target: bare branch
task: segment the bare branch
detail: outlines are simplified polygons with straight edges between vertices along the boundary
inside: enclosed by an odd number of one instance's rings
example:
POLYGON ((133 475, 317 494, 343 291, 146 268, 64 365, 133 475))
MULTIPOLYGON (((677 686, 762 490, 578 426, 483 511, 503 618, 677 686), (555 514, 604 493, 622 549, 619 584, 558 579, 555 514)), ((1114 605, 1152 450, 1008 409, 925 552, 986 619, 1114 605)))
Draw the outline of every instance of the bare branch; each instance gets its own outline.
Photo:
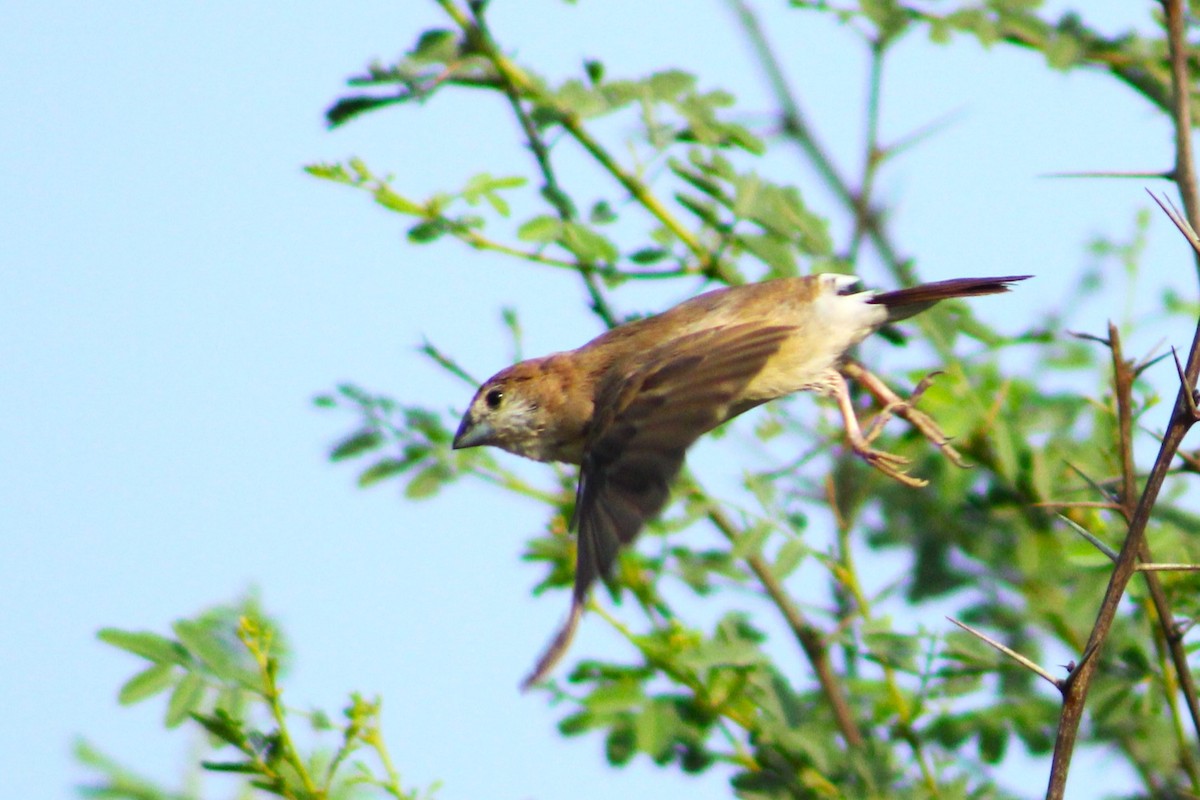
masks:
MULTIPOLYGON (((811 665, 844 739, 849 746, 857 749, 865 747, 866 743, 855 721, 846 696, 845 689, 834 672, 823 633, 806 619, 803 613, 784 589, 766 561, 760 555, 752 554, 744 558, 747 564, 781 613, 811 665)), ((736 542, 740 535, 738 528, 718 506, 710 504, 707 513, 709 520, 731 542, 736 542)))

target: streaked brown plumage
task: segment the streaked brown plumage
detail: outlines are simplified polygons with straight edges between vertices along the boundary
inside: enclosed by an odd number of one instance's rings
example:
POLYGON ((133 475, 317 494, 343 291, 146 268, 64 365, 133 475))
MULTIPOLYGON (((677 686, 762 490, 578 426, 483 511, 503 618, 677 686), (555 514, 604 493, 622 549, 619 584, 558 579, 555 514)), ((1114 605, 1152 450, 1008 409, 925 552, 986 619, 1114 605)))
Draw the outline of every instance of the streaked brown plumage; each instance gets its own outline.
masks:
POLYGON ((543 680, 566 650, 581 615, 591 585, 610 569, 621 546, 631 543, 646 521, 661 512, 688 448, 705 432, 761 403, 802 390, 815 390, 836 397, 854 451, 896 478, 896 457, 871 449, 858 424, 839 367, 847 350, 887 323, 905 319, 944 299, 999 293, 1028 276, 953 279, 886 293, 848 291, 858 281, 853 276, 826 274, 718 289, 685 301, 660 314, 614 328, 577 349, 524 361, 498 372, 479 388, 455 436, 454 448, 490 445, 539 461, 559 461, 581 465, 573 525, 578 535, 577 567, 570 615, 522 687, 543 680))

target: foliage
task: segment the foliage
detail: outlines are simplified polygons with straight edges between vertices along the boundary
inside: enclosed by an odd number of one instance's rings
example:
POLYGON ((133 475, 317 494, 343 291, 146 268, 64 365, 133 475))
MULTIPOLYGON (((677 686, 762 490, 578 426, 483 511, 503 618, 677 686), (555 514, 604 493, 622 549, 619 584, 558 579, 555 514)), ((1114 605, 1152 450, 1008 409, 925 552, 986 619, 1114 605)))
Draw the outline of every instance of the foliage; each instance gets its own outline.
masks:
MULTIPOLYGON (((386 748, 379 725, 380 703, 353 694, 339 722, 319 711, 300 714, 285 707, 279 681, 290 653, 279 629, 252 597, 173 623, 174 639, 148 631, 100 630, 99 639, 150 663, 125 683, 118 695, 120 703, 130 706, 170 690, 164 724, 168 729, 190 724, 202 737, 201 769, 237 777, 261 793, 296 800, 323 798, 338 800, 389 796, 401 800, 423 800, 432 794, 403 790, 386 748), (331 744, 315 745, 306 755, 296 729, 299 716, 312 737, 331 744)), ((86 742, 79 742, 75 750, 80 761, 99 775, 97 781, 80 789, 86 797, 138 800, 174 800, 196 796, 188 790, 170 790, 123 767, 86 742)))
MULTIPOLYGON (((1070 728, 1074 680, 1080 673, 1090 719, 1081 740, 1118 754, 1141 777, 1147 798, 1200 795, 1185 632, 1200 586, 1194 572, 1143 573, 1092 647, 1099 605, 1132 522, 1143 476, 1131 469, 1138 421, 1160 398, 1144 369, 1121 356, 1119 331, 1073 339, 1054 318, 1007 335, 982 324, 965 304, 946 303, 918 318, 921 366, 891 382, 916 384, 933 369, 945 372, 921 397, 921 408, 949 431, 974 469, 960 470, 901 425, 882 439, 937 490, 919 491, 891 482, 817 436, 781 402, 762 418, 755 434, 804 454, 794 462, 743 475, 744 504, 724 508, 693 474, 682 481, 672 507, 646 533, 666 543, 624 552, 609 588, 620 613, 598 599, 592 610, 626 636, 641 656, 631 662, 586 657, 545 690, 563 709, 563 735, 597 734, 613 766, 642 757, 686 773, 725 768, 737 795, 747 798, 1004 798, 995 768, 1016 747, 1043 759, 1070 728), (737 587, 767 597, 807 661, 808 670, 790 674, 779 666, 778 652, 737 587), (670 582, 729 610, 713 625, 692 624, 659 590, 670 582), (872 586, 860 562, 864 551, 909 558, 911 566, 883 588, 872 586), (997 647, 1041 663, 1051 654, 1074 653, 1067 669, 1036 672, 997 652, 997 647), (717 530, 724 545, 700 550, 677 532, 693 525, 717 530), (1091 394, 1046 389, 1041 375, 1070 371, 1091 394), (941 623, 944 609, 994 642, 941 623)), ((623 321, 615 306, 630 281, 697 279, 726 284, 818 271, 878 268, 900 283, 915 280, 915 261, 901 258, 873 185, 901 151, 877 140, 881 77, 890 50, 903 38, 924 35, 935 46, 958 37, 1040 52, 1052 70, 1089 69, 1124 84, 1166 115, 1193 114, 1173 87, 1172 64, 1196 75, 1195 55, 1170 56, 1169 35, 1100 34, 1079 10, 1051 20, 1024 0, 947 4, 876 0, 838 4, 794 1, 798 13, 831 14, 859 34, 875 73, 862 174, 850 178, 830 158, 782 83, 775 83, 779 133, 740 122, 734 95, 669 67, 637 79, 610 77, 600 61, 585 62, 576 77, 553 82, 516 61, 487 25, 486 4, 439 0, 447 25, 421 32, 405 55, 393 64, 372 64, 327 112, 331 126, 458 91, 501 96, 523 132, 531 157, 529 174, 478 176, 421 200, 359 159, 309 166, 311 175, 360 190, 403 220, 412 246, 451 242, 579 275, 595 314, 609 326, 623 321), (797 142, 840 206, 824 219, 799 188, 755 168, 769 148, 797 142), (555 161, 565 141, 586 153, 608 188, 567 189, 555 161), (633 134, 617 146, 598 133, 606 117, 633 134)), ((303 798, 334 790, 334 770, 360 745, 387 761, 373 721, 379 707, 354 699, 334 756, 301 758, 286 732, 268 623, 245 621, 238 634, 253 658, 246 663, 205 622, 177 625, 176 639, 108 631, 102 638, 151 662, 121 690, 124 703, 171 689, 167 725, 193 719, 238 757, 208 767, 247 773, 263 791, 303 798), (267 728, 251 725, 254 708, 269 715, 267 728)), ((532 483, 486 452, 450 450, 455 415, 346 384, 316 400, 356 420, 331 457, 358 463, 361 486, 401 483, 408 499, 433 498, 450 483, 482 480, 542 501, 549 522, 524 555, 546 569, 537 590, 568 590, 576 551, 565 524, 575 503, 572 471, 549 467, 541 484, 532 483)), ((1185 453, 1145 530, 1144 561, 1196 563, 1198 517, 1177 501, 1198 464, 1185 453)), ((1136 275, 1147 221, 1141 217, 1129 242, 1097 241, 1092 254, 1136 275)), ((769 73, 779 65, 749 7, 734 1, 746 34, 769 73)), ((426 342, 422 352, 449 373, 473 383, 452 358, 426 342)), ((1064 779, 1072 750, 1059 742, 1052 770, 1064 779)), ((1187 298, 1166 298, 1164 313, 1194 314, 1187 298)), ((402 796, 390 767, 388 778, 368 783, 402 796)), ((1088 298, 1096 280, 1084 274, 1075 296, 1088 298)))

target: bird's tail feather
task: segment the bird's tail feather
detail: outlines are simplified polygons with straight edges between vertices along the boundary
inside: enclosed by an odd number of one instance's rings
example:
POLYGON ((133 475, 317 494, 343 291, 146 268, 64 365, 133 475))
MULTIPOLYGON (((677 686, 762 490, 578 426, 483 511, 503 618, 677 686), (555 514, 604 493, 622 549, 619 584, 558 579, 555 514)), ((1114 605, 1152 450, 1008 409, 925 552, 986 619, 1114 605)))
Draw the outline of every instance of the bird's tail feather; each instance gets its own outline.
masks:
POLYGON ((871 303, 884 305, 888 311, 888 321, 893 322, 905 319, 923 311, 942 300, 960 297, 968 297, 1008 292, 1010 283, 1027 279, 1030 275, 1014 276, 979 278, 960 278, 929 283, 876 295, 867 301, 871 303))
POLYGON ((574 597, 568 617, 539 659, 533 670, 521 683, 521 690, 525 691, 545 679, 566 652, 577 628, 584 608, 584 601, 574 597))

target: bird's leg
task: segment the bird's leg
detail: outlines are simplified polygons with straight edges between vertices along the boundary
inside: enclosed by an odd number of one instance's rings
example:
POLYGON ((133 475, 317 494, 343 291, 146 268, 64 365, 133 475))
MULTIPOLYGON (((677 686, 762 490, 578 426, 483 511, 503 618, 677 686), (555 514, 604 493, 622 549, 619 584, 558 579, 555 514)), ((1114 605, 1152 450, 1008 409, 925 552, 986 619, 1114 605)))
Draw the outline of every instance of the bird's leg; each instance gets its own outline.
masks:
POLYGON ((854 452, 874 468, 894 479, 909 486, 918 487, 925 486, 927 482, 904 473, 900 469, 910 461, 905 457, 872 448, 868 437, 863 434, 842 373, 834 372, 830 377, 827 385, 823 388, 834 397, 842 414, 847 437, 854 452))
POLYGON ((896 414, 906 419, 940 447, 944 447, 948 439, 932 419, 915 408, 917 402, 939 372, 931 373, 923 378, 907 399, 901 398, 877 376, 856 363, 850 370, 851 375, 881 405, 881 409, 872 420, 864 435, 868 442, 873 442, 881 433, 887 422, 896 414))
POLYGON ((857 383, 881 404, 882 409, 868 429, 867 441, 872 441, 880 434, 883 425, 893 415, 903 418, 927 439, 941 450, 952 463, 962 468, 970 466, 950 444, 950 439, 930 416, 915 408, 915 404, 932 383, 938 372, 931 373, 922 379, 907 399, 900 398, 887 384, 856 361, 848 360, 842 367, 842 372, 857 383))

